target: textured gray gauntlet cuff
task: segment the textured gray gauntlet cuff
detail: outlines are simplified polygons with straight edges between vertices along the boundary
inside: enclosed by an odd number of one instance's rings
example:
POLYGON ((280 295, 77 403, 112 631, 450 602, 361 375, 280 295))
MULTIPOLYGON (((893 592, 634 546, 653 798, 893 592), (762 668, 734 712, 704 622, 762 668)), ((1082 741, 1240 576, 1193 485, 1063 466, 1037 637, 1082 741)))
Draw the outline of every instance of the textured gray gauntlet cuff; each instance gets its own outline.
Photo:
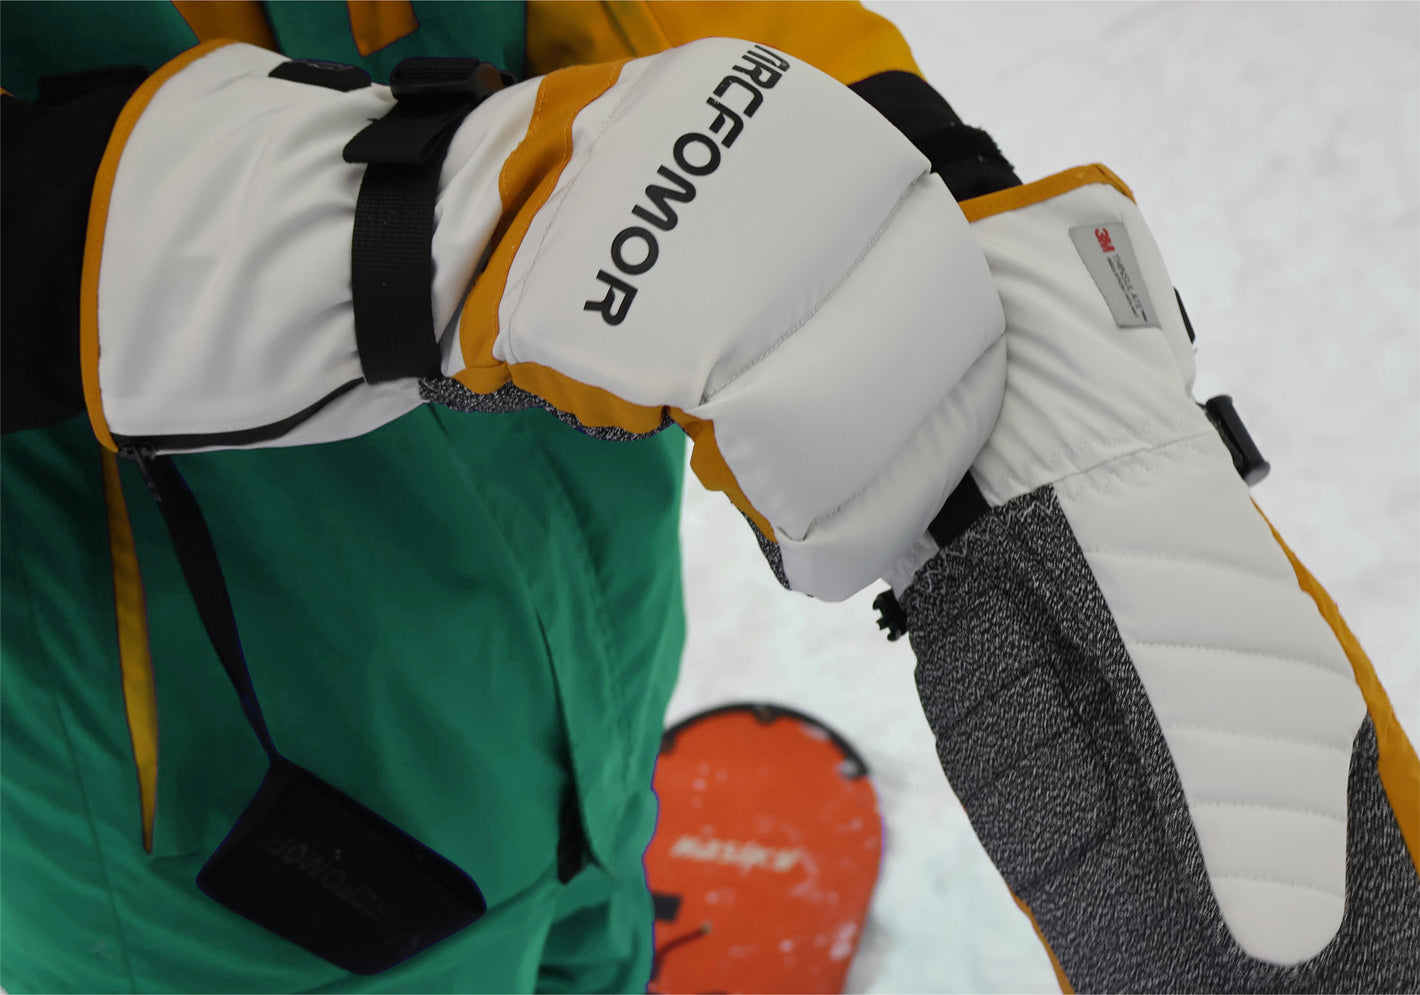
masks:
POLYGON ((1072 986, 1079 991, 1420 991, 1420 883, 1378 774, 1376 734, 1368 717, 1355 738, 1349 777, 1345 917, 1333 940, 1313 958, 1288 966, 1254 958, 1239 948, 1220 913, 1170 750, 1108 606, 1051 486, 996 507, 926 564, 901 598, 917 659, 916 682, 944 770, 984 846, 1016 896, 1028 906, 1072 986))

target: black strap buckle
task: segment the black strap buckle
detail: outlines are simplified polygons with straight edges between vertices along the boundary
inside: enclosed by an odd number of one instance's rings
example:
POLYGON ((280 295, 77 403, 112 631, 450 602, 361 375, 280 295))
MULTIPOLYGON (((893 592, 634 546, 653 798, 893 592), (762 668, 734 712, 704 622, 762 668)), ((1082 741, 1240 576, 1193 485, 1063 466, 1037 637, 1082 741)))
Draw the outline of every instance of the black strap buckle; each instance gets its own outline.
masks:
POLYGON ((385 116, 372 122, 346 145, 342 158, 351 163, 412 166, 425 165, 441 159, 459 123, 490 95, 505 86, 505 76, 492 64, 469 58, 411 57, 400 62, 390 74, 390 89, 397 103, 385 116))
POLYGON ((500 72, 493 64, 470 58, 411 57, 401 61, 390 74, 389 84, 392 94, 399 101, 439 98, 472 98, 479 102, 511 82, 511 78, 500 72))

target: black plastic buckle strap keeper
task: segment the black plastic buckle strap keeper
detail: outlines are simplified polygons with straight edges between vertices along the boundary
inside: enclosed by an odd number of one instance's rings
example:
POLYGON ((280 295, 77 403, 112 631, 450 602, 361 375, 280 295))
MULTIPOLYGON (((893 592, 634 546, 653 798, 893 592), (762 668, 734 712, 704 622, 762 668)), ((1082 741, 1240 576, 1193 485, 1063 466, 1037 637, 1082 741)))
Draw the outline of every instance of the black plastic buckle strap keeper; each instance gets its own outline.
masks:
POLYGON ((1218 433, 1228 450, 1238 474, 1250 488, 1259 483, 1270 473, 1270 464, 1263 456, 1237 412, 1232 397, 1228 395, 1217 395, 1200 406, 1218 433))
POLYGON ((185 580, 210 640, 239 697, 244 714, 271 762, 258 792, 197 876, 198 889, 225 907, 344 970, 360 974, 380 973, 478 920, 487 908, 477 884, 460 868, 353 799, 278 753, 269 732, 243 654, 233 609, 214 546, 197 502, 170 458, 135 447, 122 453, 137 463, 164 517, 185 580))
POLYGON ((344 161, 367 164, 357 201, 352 240, 352 284, 356 338, 365 380, 371 384, 406 378, 439 376, 441 369, 432 305, 434 211, 442 162, 458 125, 485 99, 512 80, 491 64, 472 59, 419 57, 402 60, 390 75, 390 87, 397 104, 386 114, 362 130, 344 147, 344 161))

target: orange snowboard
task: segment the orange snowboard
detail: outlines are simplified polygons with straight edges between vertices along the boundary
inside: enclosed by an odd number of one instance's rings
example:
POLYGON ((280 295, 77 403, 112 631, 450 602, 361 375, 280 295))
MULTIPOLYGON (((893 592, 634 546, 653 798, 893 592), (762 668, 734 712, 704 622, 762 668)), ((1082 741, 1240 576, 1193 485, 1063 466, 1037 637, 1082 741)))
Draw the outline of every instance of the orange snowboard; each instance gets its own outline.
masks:
POLYGON ((857 945, 879 869, 883 830, 875 791, 861 758, 841 737, 810 717, 780 706, 738 703, 698 714, 667 730, 653 781, 661 805, 657 832, 646 854, 647 875, 656 900, 656 957, 650 991, 662 993, 755 992, 840 993, 857 945))

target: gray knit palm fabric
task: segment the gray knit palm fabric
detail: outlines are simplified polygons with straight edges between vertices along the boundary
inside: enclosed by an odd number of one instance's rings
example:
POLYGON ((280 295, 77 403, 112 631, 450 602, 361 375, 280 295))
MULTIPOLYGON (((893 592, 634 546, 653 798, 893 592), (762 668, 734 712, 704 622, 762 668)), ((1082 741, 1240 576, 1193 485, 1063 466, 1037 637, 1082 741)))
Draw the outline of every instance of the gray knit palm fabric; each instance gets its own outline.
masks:
POLYGON ((1251 958, 1233 941, 1217 906, 1168 747, 1100 590, 1051 488, 1040 489, 989 513, 925 565, 901 599, 918 662, 917 685, 944 769, 985 848, 1016 895, 1027 904, 1076 991, 1420 992, 1420 882, 1378 775, 1376 737, 1369 717, 1356 735, 1350 768, 1346 913, 1335 939, 1312 960, 1285 967, 1251 958))
POLYGON ((589 436, 609 441, 628 441, 645 438, 658 433, 673 423, 668 413, 664 413, 660 424, 652 432, 636 433, 613 427, 589 427, 583 424, 573 415, 557 408, 537 395, 509 383, 490 393, 484 394, 476 393, 451 377, 424 378, 420 382, 420 395, 426 401, 439 404, 456 411, 504 414, 539 408, 546 410, 566 424, 589 436))

